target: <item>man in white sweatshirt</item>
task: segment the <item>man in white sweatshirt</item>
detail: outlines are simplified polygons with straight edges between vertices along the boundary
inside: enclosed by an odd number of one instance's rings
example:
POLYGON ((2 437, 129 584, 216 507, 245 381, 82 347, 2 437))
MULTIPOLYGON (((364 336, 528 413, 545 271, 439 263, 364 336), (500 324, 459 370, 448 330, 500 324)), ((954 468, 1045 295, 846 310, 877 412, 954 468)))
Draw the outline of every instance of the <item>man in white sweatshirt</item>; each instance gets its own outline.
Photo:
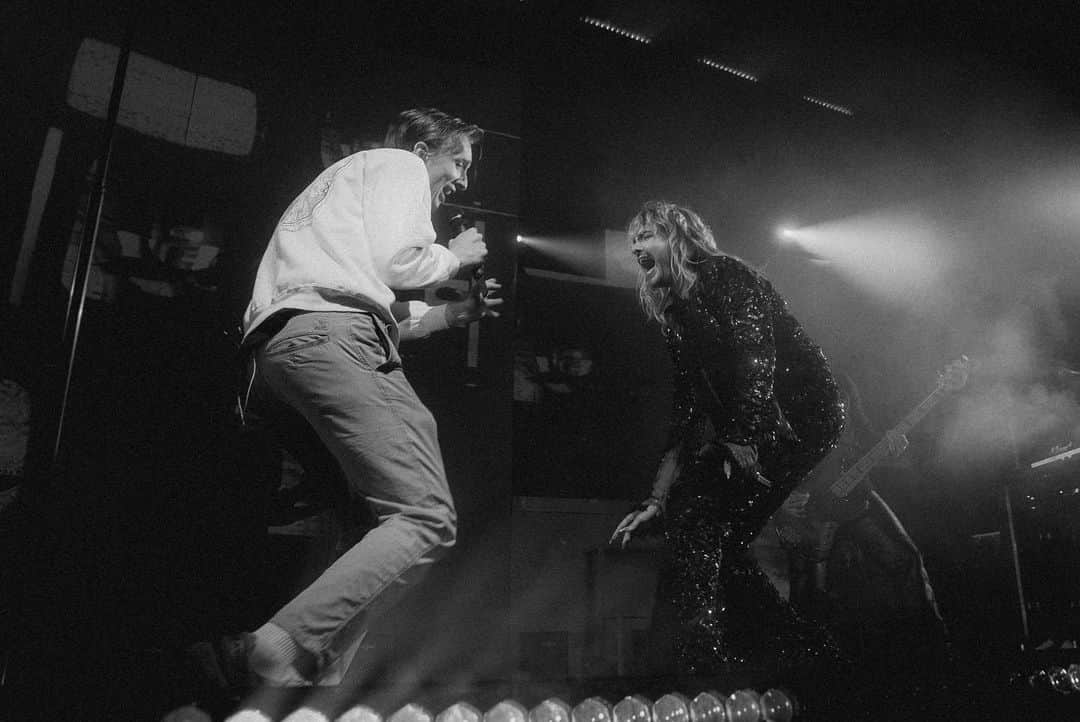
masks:
POLYGON ((481 263, 487 251, 481 234, 469 228, 444 246, 436 245, 431 212, 457 190, 466 188, 474 146, 483 138, 480 128, 432 108, 403 111, 388 130, 383 148, 354 153, 327 168, 292 202, 279 221, 260 264, 244 322, 245 341, 253 350, 253 386, 302 415, 340 465, 352 497, 367 500, 379 524, 246 640, 249 668, 270 686, 304 686, 338 675, 355 653, 370 617, 386 607, 456 540, 456 516, 441 457, 435 421, 405 377, 396 344, 403 338, 415 338, 491 315, 501 300, 476 294, 463 301, 432 308, 421 302, 395 303, 393 289, 419 288, 450 278, 463 267, 481 263))

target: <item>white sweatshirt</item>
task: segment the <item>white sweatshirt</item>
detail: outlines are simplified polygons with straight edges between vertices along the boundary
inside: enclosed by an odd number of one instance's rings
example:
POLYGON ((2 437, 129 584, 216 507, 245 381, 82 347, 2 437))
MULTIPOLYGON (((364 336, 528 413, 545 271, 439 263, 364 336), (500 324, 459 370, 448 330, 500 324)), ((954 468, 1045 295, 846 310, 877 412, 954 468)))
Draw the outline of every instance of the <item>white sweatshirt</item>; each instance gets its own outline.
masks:
POLYGON ((457 272, 461 262, 447 248, 434 244, 436 235, 431 222, 431 199, 428 175, 422 159, 407 151, 395 149, 375 149, 352 154, 324 170, 290 205, 278 223, 260 263, 250 302, 242 320, 245 336, 275 312, 284 309, 320 311, 370 310, 398 329, 402 338, 417 338, 447 327, 444 310, 418 301, 409 301, 407 318, 396 320, 391 310, 395 289, 421 288, 449 278, 457 272))

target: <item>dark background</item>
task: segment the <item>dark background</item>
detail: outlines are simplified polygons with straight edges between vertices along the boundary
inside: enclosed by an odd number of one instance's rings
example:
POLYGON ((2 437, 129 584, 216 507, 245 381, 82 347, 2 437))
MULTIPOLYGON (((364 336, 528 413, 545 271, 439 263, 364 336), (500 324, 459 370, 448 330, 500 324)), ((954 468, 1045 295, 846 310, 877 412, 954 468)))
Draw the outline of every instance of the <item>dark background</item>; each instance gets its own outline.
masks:
MULTIPOLYGON (((442 639, 422 667, 431 678, 453 676, 455 658, 469 658, 474 678, 507 677, 516 607, 510 584, 513 497, 631 500, 647 493, 668 416, 668 363, 656 329, 642 320, 634 290, 605 284, 603 230, 621 229, 641 201, 662 196, 696 208, 713 226, 721 247, 764 269, 832 359, 860 383, 869 414, 884 428, 924 397, 944 363, 964 352, 990 359, 961 400, 944 406, 913 433, 909 467, 882 471, 877 482, 924 551, 946 613, 965 643, 1012 650, 1019 634, 1004 541, 1003 487, 1029 481, 1015 467, 1013 437, 971 431, 1001 407, 1041 415, 1033 389, 1053 395, 1067 436, 1076 390, 1053 368, 1078 366, 1076 115, 1080 92, 1073 3, 895 3, 635 2, 183 3, 15 2, 4 8, 0 96, 4 109, 0 269, 14 266, 46 128, 59 127, 65 135, 24 299, 3 307, 3 372, 31 390, 35 402, 34 481, 24 486, 29 516, 11 535, 3 588, 38 643, 8 664, 16 678, 55 692, 56 709, 159 709, 176 695, 162 675, 175 659, 147 663, 148 649, 166 657, 193 641, 262 622, 281 591, 282 568, 264 541, 262 512, 277 460, 261 440, 237 437, 229 410, 234 379, 231 332, 245 303, 257 260, 280 212, 320 169, 319 142, 327 123, 376 141, 394 111, 432 105, 494 130, 467 204, 510 215, 487 216, 492 271, 506 283, 507 313, 482 331, 482 386, 466 386, 461 333, 409 350, 410 377, 435 414, 462 521, 461 544, 419 597, 380 633, 398 651, 442 639), (88 304, 71 399, 65 462, 58 471, 47 464, 63 359, 59 344, 66 296, 58 272, 91 164, 99 152, 102 123, 66 106, 65 87, 76 50, 85 36, 117 44, 136 10, 135 50, 160 61, 255 91, 260 116, 252 154, 238 158, 175 146, 120 128, 115 141, 110 212, 118 223, 144 232, 152 222, 197 225, 212 217, 226 232, 212 289, 167 302, 127 288, 116 305, 88 304), (791 218, 813 223, 894 207, 913 207, 956 228, 962 262, 929 307, 885 301, 774 241, 775 226, 791 218), (541 405, 511 404, 512 344, 546 353, 557 346, 589 349, 595 373, 579 390, 541 405), (1033 180, 1059 190, 1059 215, 1048 220, 1011 204, 1033 180), (1019 325, 1034 362, 1017 372, 996 330, 1019 325), (646 46, 581 23, 581 15, 602 18, 653 37, 646 46), (694 62, 702 54, 755 74, 754 84, 694 62), (518 235, 560 239, 556 256, 512 243, 518 235), (854 109, 849 117, 806 103, 806 94, 854 109)), ((1076 536, 1066 517, 1051 524, 1059 552, 1076 536)), ((1045 455, 1046 439, 1024 436, 1021 456, 1045 455)))

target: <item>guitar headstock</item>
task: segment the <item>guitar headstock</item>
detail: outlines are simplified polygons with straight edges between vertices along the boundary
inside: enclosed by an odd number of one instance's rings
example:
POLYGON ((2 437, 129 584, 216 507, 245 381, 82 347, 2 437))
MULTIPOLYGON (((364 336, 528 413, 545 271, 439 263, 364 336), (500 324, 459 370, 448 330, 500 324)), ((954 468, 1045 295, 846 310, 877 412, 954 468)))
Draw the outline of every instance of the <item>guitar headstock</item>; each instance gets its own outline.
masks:
POLYGON ((950 362, 938 376, 938 387, 946 391, 951 392, 957 391, 963 388, 967 383, 969 376, 976 368, 979 363, 965 356, 961 356, 960 358, 950 362))

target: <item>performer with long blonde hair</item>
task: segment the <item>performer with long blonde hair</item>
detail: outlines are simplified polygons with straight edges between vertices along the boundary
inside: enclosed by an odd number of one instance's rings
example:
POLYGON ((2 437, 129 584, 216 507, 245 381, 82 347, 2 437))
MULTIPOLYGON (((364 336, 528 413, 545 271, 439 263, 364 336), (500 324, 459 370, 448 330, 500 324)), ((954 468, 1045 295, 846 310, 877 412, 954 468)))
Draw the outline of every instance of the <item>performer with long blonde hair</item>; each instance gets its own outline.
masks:
POLYGON ((612 538, 625 544, 642 525, 661 518, 667 543, 666 559, 661 572, 653 630, 669 626, 675 672, 699 675, 742 662, 771 668, 802 667, 835 655, 835 647, 822 629, 801 620, 776 592, 749 554, 749 545, 772 512, 836 442, 844 422, 844 408, 824 354, 808 336, 767 279, 736 258, 720 251, 707 224, 693 211, 666 201, 647 202, 628 224, 629 245, 640 267, 639 296, 645 315, 658 322, 675 364, 674 407, 669 436, 650 497, 620 522, 612 538))

